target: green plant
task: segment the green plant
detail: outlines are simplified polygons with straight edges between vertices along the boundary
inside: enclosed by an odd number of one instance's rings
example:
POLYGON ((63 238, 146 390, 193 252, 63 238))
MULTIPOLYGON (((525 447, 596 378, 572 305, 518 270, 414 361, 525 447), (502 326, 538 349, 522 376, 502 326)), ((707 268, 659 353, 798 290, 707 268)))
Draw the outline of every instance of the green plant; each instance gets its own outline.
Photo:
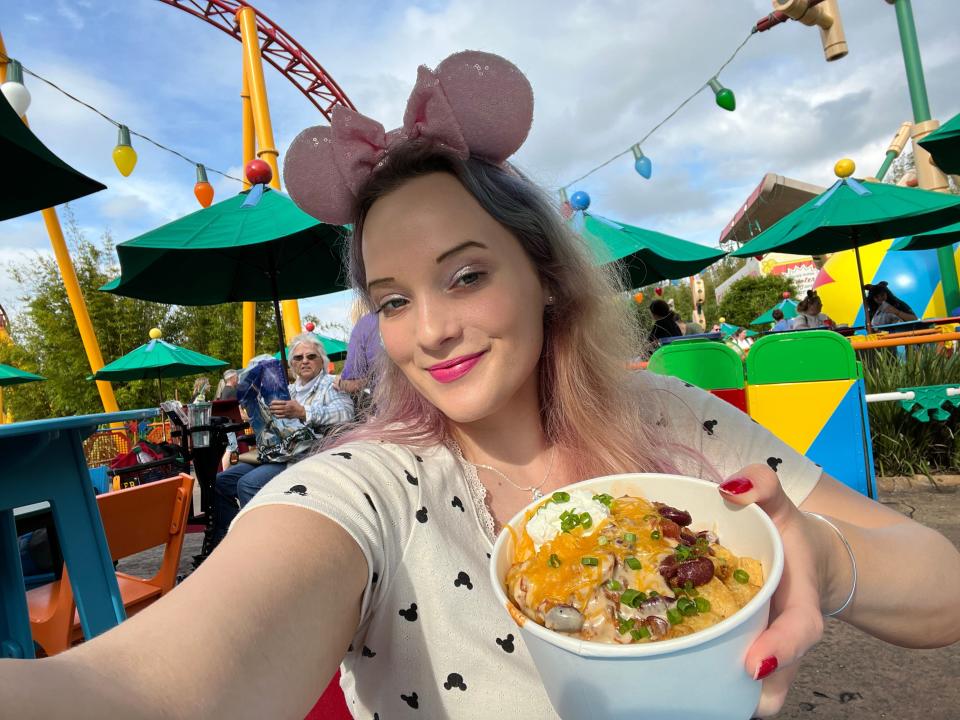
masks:
POLYGON ((785 292, 794 295, 796 290, 792 280, 782 275, 769 275, 756 277, 745 277, 734 282, 726 292, 719 306, 719 312, 727 323, 745 327, 755 318, 781 301, 785 292))
MULTIPOLYGON (((947 421, 920 422, 903 409, 898 401, 868 404, 868 410, 873 446, 875 469, 880 476, 928 474, 960 470, 960 411, 953 411, 947 421)), ((891 348, 864 352, 859 357, 863 361, 866 389, 867 393, 891 392, 897 389, 927 385, 960 384, 960 354, 946 354, 937 345, 918 345, 907 348, 904 354, 891 348)))

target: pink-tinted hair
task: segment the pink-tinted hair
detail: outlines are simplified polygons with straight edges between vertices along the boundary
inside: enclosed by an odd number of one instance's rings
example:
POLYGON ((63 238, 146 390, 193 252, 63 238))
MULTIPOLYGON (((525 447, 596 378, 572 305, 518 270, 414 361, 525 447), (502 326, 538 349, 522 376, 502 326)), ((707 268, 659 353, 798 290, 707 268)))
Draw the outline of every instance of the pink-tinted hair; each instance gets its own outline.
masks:
MULTIPOLYGON (((440 171, 454 176, 488 213, 512 233, 527 254, 555 299, 545 312, 543 345, 539 367, 539 395, 544 431, 548 439, 566 450, 568 469, 576 479, 626 472, 678 472, 677 457, 687 456, 702 465, 700 454, 664 437, 670 431, 655 425, 661 413, 640 389, 642 379, 628 369, 628 362, 646 349, 631 304, 624 294, 623 269, 615 265, 597 266, 583 238, 571 230, 540 188, 511 168, 504 169, 474 158, 463 161, 435 147, 411 145, 392 150, 384 167, 374 174, 359 194, 354 228, 349 247, 349 272, 354 289, 371 307, 362 255, 364 219, 375 202, 411 179, 440 171)), ((376 440, 422 448, 453 440, 446 417, 423 397, 384 353, 380 353, 372 405, 376 412, 328 438, 327 448, 358 440, 376 440)))

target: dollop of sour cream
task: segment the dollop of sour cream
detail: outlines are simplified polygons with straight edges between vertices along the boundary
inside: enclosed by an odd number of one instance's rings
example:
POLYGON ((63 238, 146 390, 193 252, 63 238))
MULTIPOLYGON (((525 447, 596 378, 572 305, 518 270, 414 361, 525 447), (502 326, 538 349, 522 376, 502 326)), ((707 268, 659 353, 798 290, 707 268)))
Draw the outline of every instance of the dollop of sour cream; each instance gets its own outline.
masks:
POLYGON ((610 515, 610 510, 603 504, 593 498, 594 492, 583 490, 569 491, 569 500, 562 502, 550 501, 543 505, 527 523, 525 528, 528 535, 532 539, 537 551, 544 544, 551 541, 561 533, 561 521, 560 516, 567 511, 579 514, 586 512, 591 516, 592 524, 590 528, 582 531, 584 535, 591 535, 596 531, 601 521, 610 515))

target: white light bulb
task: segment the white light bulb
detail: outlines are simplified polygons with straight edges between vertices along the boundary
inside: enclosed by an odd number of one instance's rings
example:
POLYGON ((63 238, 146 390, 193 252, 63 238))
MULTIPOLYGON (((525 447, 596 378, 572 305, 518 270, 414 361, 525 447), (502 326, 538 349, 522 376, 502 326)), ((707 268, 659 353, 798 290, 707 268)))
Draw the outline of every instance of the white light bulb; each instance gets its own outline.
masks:
POLYGON ((29 107, 31 100, 31 96, 28 89, 22 83, 13 81, 9 81, 0 85, 0 91, 19 117, 25 115, 29 107))

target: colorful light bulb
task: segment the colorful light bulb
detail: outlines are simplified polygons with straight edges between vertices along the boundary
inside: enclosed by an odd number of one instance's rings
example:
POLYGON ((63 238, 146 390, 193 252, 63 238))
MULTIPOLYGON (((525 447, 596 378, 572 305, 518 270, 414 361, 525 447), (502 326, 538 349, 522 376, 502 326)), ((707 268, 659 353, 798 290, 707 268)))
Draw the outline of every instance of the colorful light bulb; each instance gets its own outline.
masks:
POLYGON ((723 109, 731 112, 735 110, 736 106, 736 100, 733 91, 725 87, 718 81, 716 77, 712 77, 708 83, 709 86, 714 93, 716 104, 723 109))
POLYGON ((642 151, 639 144, 635 144, 631 149, 635 158, 635 168, 636 172, 646 179, 650 179, 652 175, 652 162, 642 151))
POLYGON ((205 168, 202 164, 197 164, 197 181, 194 187, 194 194, 201 206, 205 208, 209 207, 212 203, 214 196, 214 189, 208 180, 205 168))
POLYGON ((113 151, 112 156, 115 164, 120 173, 125 177, 131 174, 137 162, 137 152, 132 148, 129 128, 124 125, 120 125, 118 131, 118 141, 113 151))
POLYGON ((0 91, 19 117, 25 115, 31 101, 31 95, 23 83, 22 65, 16 60, 11 59, 8 64, 6 81, 0 87, 0 91))
POLYGON ((588 209, 591 201, 589 195, 583 191, 576 191, 570 198, 570 204, 573 209, 577 211, 584 211, 588 209))

